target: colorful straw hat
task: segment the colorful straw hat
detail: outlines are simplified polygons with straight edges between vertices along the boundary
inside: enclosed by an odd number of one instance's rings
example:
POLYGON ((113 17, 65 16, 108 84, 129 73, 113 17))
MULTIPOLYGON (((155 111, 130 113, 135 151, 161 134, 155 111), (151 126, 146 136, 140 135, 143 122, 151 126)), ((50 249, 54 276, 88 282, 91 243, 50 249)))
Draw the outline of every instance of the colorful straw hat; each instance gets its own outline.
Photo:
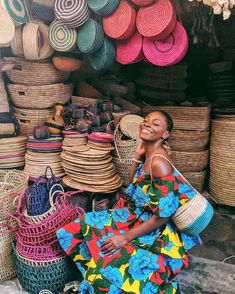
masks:
POLYGON ((104 39, 104 33, 102 28, 100 24, 93 19, 91 17, 84 25, 79 28, 78 33, 77 42, 78 48, 80 52, 88 54, 89 53, 94 53, 98 51, 101 47, 103 45, 104 39))
POLYGON ((122 64, 129 64, 136 63, 142 60, 143 58, 143 53, 142 49, 143 43, 143 39, 139 32, 137 31, 130 39, 124 40, 119 40, 115 42, 116 44, 116 61, 117 61, 122 64))
POLYGON ((103 70, 108 68, 114 63, 115 59, 115 53, 116 55, 115 48, 113 42, 109 39, 105 37, 104 40, 104 42, 101 48, 94 54, 89 55, 88 58, 90 65, 96 70, 103 70))
POLYGON ((156 40, 160 40, 164 38, 170 34, 173 30, 176 24, 176 13, 174 8, 170 0, 160 0, 155 3, 149 6, 140 8, 137 14, 136 22, 137 28, 141 35, 156 40))
POLYGON ((3 6, 8 12, 11 17, 16 23, 23 24, 29 21, 29 17, 27 7, 24 0, 1 0, 3 6))
POLYGON ((152 4, 157 0, 132 0, 133 3, 138 6, 147 6, 152 4))
POLYGON ((7 11, 2 8, 0 8, 0 44, 6 44, 12 41, 13 38, 15 33, 15 26, 13 21, 7 11))
POLYGON ((100 1, 94 0, 87 0, 88 4, 88 5, 93 12, 98 15, 103 17, 109 15, 114 12, 118 5, 120 1, 121 0, 98 0, 100 1))
POLYGON ((72 28, 78 27, 84 24, 88 19, 90 15, 90 12, 86 0, 78 0, 80 1, 74 0, 56 0, 54 5, 54 9, 56 17, 69 27, 72 28))
POLYGON ((136 12, 129 2, 125 0, 121 0, 121 1, 116 10, 111 15, 104 18, 103 21, 103 27, 106 34, 110 37, 114 39, 119 39, 121 40, 130 38, 134 33, 136 29, 136 12))
POLYGON ((176 26, 173 32, 169 36, 162 40, 158 41, 151 40, 144 37, 143 48, 144 54, 148 61, 155 65, 160 66, 166 66, 173 65, 177 63, 182 60, 186 53, 188 49, 188 37, 186 31, 180 22, 177 22, 176 26))
POLYGON ((49 27, 49 31, 48 34, 50 43, 52 47, 58 51, 61 51, 66 52, 71 51, 76 48, 77 44, 77 33, 75 29, 69 28, 64 24, 60 21, 56 20, 54 20, 49 27))
POLYGON ((61 71, 70 72, 78 70, 81 66, 82 65, 82 61, 76 58, 74 58, 71 56, 54 56, 52 59, 53 64, 55 67, 56 68, 61 71))
POLYGON ((54 20, 55 16, 53 8, 54 6, 54 0, 34 0, 32 4, 32 12, 41 19, 47 22, 50 22, 54 20))

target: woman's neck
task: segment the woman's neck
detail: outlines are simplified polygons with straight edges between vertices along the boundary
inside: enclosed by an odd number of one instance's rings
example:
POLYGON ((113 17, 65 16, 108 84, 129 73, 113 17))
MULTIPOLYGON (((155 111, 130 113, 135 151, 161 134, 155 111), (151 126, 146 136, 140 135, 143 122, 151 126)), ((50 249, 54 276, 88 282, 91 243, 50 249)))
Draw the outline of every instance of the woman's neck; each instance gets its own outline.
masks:
POLYGON ((151 157, 152 155, 157 153, 157 151, 163 148, 163 144, 162 140, 160 140, 156 142, 145 142, 145 153, 146 157, 151 157))

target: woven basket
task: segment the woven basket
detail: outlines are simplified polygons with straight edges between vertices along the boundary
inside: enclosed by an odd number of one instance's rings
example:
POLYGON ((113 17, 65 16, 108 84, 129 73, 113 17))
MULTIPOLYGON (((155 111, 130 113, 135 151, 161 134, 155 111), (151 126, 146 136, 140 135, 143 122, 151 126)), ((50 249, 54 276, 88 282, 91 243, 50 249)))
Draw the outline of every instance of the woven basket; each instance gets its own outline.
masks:
MULTIPOLYGON (((66 72, 58 71, 49 60, 37 61, 31 61, 23 59, 15 58, 16 64, 12 70, 7 71, 7 75, 12 82, 17 84, 32 85, 48 85, 62 82, 66 81, 70 73, 66 72)), ((9 57, 8 60, 12 60, 9 57)))
POLYGON ((0 254, 0 282, 1 282, 12 279, 13 278, 16 276, 16 269, 13 257, 12 247, 12 243, 10 241, 7 246, 8 246, 9 250, 8 252, 3 252, 3 254, 0 254))
POLYGON ((208 162, 209 152, 210 151, 206 150, 205 151, 195 152, 187 152, 175 151, 171 151, 171 156, 174 163, 178 169, 182 172, 198 172, 202 171, 206 169, 208 162))
POLYGON ((210 188, 210 193, 214 201, 220 204, 231 206, 235 206, 235 197, 234 199, 235 191, 234 184, 235 176, 235 161, 234 157, 235 147, 234 143, 235 141, 235 120, 233 119, 220 118, 218 119, 212 120, 212 128, 210 150, 210 178, 209 182, 210 188))
POLYGON ((207 131, 193 131, 177 130, 173 130, 169 138, 169 143, 170 147, 174 150, 180 151, 184 151, 195 152, 200 151, 206 149, 207 146, 209 141, 209 132, 207 131))
POLYGON ((132 159, 125 160, 127 161, 123 163, 122 163, 117 156, 113 156, 113 163, 114 163, 117 174, 120 176, 123 181, 123 185, 126 186, 130 185, 129 184, 129 173, 132 162, 132 159))
POLYGON ((8 84, 7 88, 12 102, 16 107, 24 108, 29 109, 27 108, 36 109, 43 109, 53 107, 56 103, 60 103, 64 104, 68 102, 72 94, 73 88, 73 84, 64 84, 60 83, 60 84, 45 85, 39 86, 31 86, 15 84, 8 84))
POLYGON ((199 192, 201 193, 203 190, 204 185, 206 177, 206 171, 203 171, 199 172, 184 172, 184 175, 185 177, 194 188, 195 189, 199 192))
POLYGON ((173 120, 174 124, 174 129, 179 130, 191 130, 204 131, 208 130, 209 126, 210 116, 211 107, 209 105, 207 106, 189 106, 191 107, 185 106, 147 106, 143 108, 143 112, 145 116, 146 115, 151 112, 159 110, 163 110, 169 113, 171 116, 173 120))
POLYGON ((23 47, 22 32, 22 26, 16 27, 14 37, 11 42, 11 50, 14 56, 16 56, 23 57, 24 55, 23 47))
POLYGON ((20 134, 27 136, 32 135, 35 127, 44 124, 45 120, 53 114, 53 110, 49 109, 37 110, 39 109, 28 109, 18 108, 14 108, 14 114, 20 125, 20 134))

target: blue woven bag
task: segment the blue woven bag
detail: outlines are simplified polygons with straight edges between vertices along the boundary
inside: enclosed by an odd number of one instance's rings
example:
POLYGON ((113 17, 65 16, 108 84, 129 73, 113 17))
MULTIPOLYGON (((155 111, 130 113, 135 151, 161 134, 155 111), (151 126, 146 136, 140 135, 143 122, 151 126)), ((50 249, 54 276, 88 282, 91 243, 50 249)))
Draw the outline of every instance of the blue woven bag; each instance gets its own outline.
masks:
POLYGON ((120 2, 120 0, 98 0, 100 1, 94 0, 88 0, 88 5, 93 12, 98 15, 103 17, 109 15, 115 11, 120 2))

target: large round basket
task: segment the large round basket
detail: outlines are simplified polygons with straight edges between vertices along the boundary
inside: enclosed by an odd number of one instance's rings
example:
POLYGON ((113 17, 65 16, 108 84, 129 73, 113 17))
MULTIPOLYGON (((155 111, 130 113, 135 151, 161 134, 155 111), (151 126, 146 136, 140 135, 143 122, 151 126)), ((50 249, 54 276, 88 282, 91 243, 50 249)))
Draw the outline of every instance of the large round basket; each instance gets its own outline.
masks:
POLYGON ((56 83, 65 82, 68 78, 70 73, 57 70, 54 66, 50 60, 36 61, 32 61, 18 58, 14 58, 16 63, 13 69, 9 71, 7 71, 7 75, 12 82, 17 84, 32 85, 48 85, 56 83))
POLYGON ((8 84, 7 88, 10 95, 11 100, 14 105, 21 108, 42 109, 53 107, 56 103, 60 103, 64 104, 68 102, 72 94, 73 88, 73 84, 66 84, 60 83, 58 84, 47 85, 37 86, 32 86, 16 84, 8 84))
POLYGON ((200 193, 204 190, 203 189, 207 173, 206 171, 202 171, 200 172, 184 172, 184 175, 185 177, 194 188, 195 189, 200 193))
POLYGON ((199 172, 205 170, 208 164, 209 150, 204 150, 206 151, 194 152, 171 151, 171 156, 174 163, 181 173, 182 172, 199 172))
POLYGON ((235 176, 235 160, 234 156, 235 152, 235 119, 225 119, 218 119, 212 120, 212 129, 210 149, 210 178, 209 182, 210 188, 210 193, 213 200, 220 204, 231 206, 235 206, 235 196, 234 198, 235 190, 234 186, 235 176))
POLYGON ((51 109, 34 109, 16 108, 17 107, 13 108, 14 112, 14 114, 19 123, 20 127, 20 134, 23 135, 27 136, 32 135, 35 127, 44 124, 45 120, 53 114, 53 110, 51 109))
POLYGON ((207 131, 199 131, 193 130, 195 131, 177 130, 173 130, 169 138, 169 144, 172 149, 172 150, 183 151, 195 152, 203 150, 208 146, 209 138, 209 132, 207 131))
POLYGON ((205 105, 207 106, 148 106, 143 108, 143 110, 144 116, 153 111, 162 110, 168 112, 171 116, 173 120, 174 124, 174 129, 179 130, 192 130, 203 131, 208 130, 209 126, 211 109, 210 105, 205 105))
POLYGON ((121 162, 118 156, 113 156, 113 163, 114 163, 117 174, 121 177, 124 186, 128 186, 129 184, 129 173, 132 162, 132 159, 128 159, 124 162, 121 162))

